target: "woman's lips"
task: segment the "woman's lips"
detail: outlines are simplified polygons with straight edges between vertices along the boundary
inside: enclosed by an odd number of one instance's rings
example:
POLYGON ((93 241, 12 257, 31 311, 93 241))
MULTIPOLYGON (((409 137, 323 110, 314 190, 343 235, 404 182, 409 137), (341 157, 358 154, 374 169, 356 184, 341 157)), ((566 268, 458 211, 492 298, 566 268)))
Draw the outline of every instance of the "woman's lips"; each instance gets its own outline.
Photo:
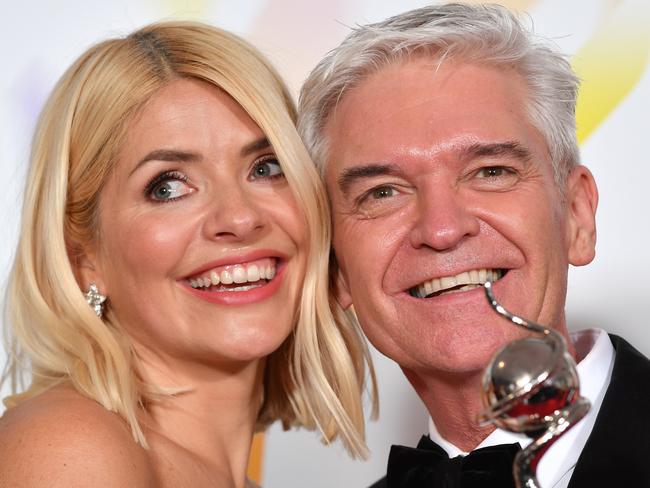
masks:
POLYGON ((207 270, 203 271, 198 275, 191 277, 187 280, 192 288, 201 288, 213 291, 224 290, 239 291, 247 286, 262 286, 268 280, 272 280, 277 271, 277 259, 268 257, 249 262, 220 266, 207 270), (232 286, 230 285, 242 285, 240 286, 232 286))
POLYGON ((264 258, 254 261, 223 266, 202 272, 200 276, 184 280, 185 287, 192 295, 212 303, 227 305, 242 305, 262 301, 274 295, 280 287, 287 267, 286 262, 273 258, 264 258))

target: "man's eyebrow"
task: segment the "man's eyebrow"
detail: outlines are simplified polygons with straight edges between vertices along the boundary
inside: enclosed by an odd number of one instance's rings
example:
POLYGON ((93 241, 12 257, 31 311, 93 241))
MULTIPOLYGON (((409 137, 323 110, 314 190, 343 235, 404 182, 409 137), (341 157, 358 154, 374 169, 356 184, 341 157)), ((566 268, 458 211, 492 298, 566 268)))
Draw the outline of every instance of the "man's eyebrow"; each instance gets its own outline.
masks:
POLYGON ((386 175, 397 175, 401 173, 397 166, 390 164, 367 164, 369 165, 358 166, 347 168, 343 170, 337 179, 338 186, 343 194, 346 195, 349 191, 350 187, 358 181, 363 179, 386 175))
POLYGON ((508 156, 513 157, 524 162, 528 162, 532 157, 531 152, 523 145, 516 141, 504 141, 506 142, 490 143, 479 143, 471 144, 465 149, 463 151, 465 158, 470 159, 475 157, 504 156, 508 156))
POLYGON ((190 162, 195 162, 202 159, 201 155, 196 153, 178 150, 163 149, 159 149, 147 153, 137 164, 134 169, 130 172, 129 176, 131 175, 146 163, 150 161, 190 162))

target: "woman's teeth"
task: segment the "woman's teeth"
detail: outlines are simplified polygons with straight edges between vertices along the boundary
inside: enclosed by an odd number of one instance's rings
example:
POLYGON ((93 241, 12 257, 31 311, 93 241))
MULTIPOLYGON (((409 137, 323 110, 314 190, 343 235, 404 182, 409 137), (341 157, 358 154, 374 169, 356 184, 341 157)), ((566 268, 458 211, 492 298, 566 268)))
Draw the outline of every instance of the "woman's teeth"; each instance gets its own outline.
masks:
POLYGON ((245 291, 265 284, 266 280, 272 280, 276 273, 276 265, 275 260, 269 259, 265 259, 251 263, 232 265, 214 269, 198 277, 188 279, 191 288, 206 288, 215 287, 214 291, 245 291), (226 285, 239 284, 243 286, 226 286, 226 285))
POLYGON ((453 276, 437 278, 424 282, 417 286, 410 289, 409 294, 414 297, 419 298, 424 298, 445 293, 449 293, 465 291, 473 289, 483 285, 487 281, 493 282, 498 280, 506 273, 500 269, 478 269, 461 273, 457 275, 453 276))

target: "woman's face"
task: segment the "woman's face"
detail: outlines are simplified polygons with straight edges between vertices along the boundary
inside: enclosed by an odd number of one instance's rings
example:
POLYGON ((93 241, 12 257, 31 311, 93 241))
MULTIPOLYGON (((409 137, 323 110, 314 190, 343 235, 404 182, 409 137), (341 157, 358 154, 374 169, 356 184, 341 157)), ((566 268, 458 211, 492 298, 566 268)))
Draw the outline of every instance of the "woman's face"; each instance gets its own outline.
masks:
POLYGON ((97 245, 87 254, 93 269, 85 271, 87 279, 97 281, 101 292, 109 296, 108 305, 133 340, 137 351, 146 358, 161 358, 166 365, 181 362, 208 364, 228 364, 262 358, 277 349, 291 331, 304 276, 307 250, 305 222, 266 136, 231 96, 211 85, 197 80, 181 79, 171 82, 154 95, 131 122, 115 168, 100 196, 100 230, 97 245))

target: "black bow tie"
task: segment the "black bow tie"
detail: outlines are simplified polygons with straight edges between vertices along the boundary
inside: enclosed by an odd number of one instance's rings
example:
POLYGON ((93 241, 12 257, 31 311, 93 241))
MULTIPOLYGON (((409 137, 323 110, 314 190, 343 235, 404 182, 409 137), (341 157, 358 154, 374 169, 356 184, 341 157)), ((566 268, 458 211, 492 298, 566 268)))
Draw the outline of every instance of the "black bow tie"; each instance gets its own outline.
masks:
POLYGON ((477 449, 464 457, 460 456, 450 459, 444 450, 424 435, 415 449, 402 446, 392 446, 389 457, 387 475, 387 488, 515 488, 512 469, 515 456, 520 449, 519 444, 508 444, 477 449))

